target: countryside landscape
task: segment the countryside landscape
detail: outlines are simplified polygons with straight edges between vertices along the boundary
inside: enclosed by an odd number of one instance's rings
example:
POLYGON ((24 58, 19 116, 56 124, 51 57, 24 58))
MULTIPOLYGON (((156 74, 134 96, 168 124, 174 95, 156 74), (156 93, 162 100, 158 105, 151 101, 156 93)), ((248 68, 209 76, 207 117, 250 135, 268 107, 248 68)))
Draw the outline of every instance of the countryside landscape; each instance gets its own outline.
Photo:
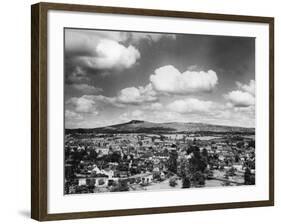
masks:
POLYGON ((223 126, 198 123, 181 123, 177 122, 161 123, 156 123, 137 120, 133 120, 126 123, 91 129, 66 129, 65 150, 66 148, 65 167, 66 181, 65 194, 131 191, 140 191, 165 189, 175 189, 201 187, 211 187, 251 185, 255 184, 255 148, 254 129, 250 128, 223 126))
POLYGON ((255 155, 255 99, 256 95, 255 82, 255 37, 208 35, 200 34, 133 31, 74 28, 64 28, 64 187, 64 195, 170 190, 180 190, 230 187, 237 187, 256 184, 255 155))

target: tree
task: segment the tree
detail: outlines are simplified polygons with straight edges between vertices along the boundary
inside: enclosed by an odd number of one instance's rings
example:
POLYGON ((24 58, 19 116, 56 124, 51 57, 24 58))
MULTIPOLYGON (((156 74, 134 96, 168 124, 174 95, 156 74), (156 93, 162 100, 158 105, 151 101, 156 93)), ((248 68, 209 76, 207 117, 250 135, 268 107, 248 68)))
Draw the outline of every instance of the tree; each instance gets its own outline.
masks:
POLYGON ((90 150, 89 155, 89 159, 94 160, 96 160, 98 154, 97 153, 95 149, 91 149, 93 150, 90 150))
POLYGON ((177 183, 175 178, 171 178, 169 181, 169 185, 172 187, 174 187, 178 184, 177 183))
POLYGON ((178 175, 181 177, 188 176, 190 174, 189 169, 189 161, 185 158, 181 158, 179 162, 180 164, 180 169, 178 175))
POLYGON ((110 157, 110 159, 108 159, 112 162, 116 162, 119 163, 121 159, 121 155, 118 151, 114 151, 110 157))
POLYGON ((191 146, 187 149, 187 154, 189 154, 193 153, 194 154, 199 153, 200 155, 200 150, 198 146, 193 145, 191 146))
POLYGON ((70 164, 65 164, 65 175, 66 179, 69 179, 67 180, 72 179, 75 177, 74 172, 74 167, 70 164))
POLYGON ((242 148, 244 146, 244 142, 242 141, 238 142, 237 141, 237 146, 238 148, 242 148))
POLYGON ((202 153, 202 157, 208 157, 208 152, 206 148, 203 148, 202 153))
POLYGON ((178 152, 177 154, 176 150, 172 150, 170 153, 168 163, 168 167, 169 171, 174 172, 172 173, 177 173, 177 164, 178 152))
POLYGON ((235 154, 235 160, 234 158, 236 164, 237 163, 240 161, 240 157, 239 154, 235 154))
POLYGON ((75 165, 79 164, 82 159, 84 155, 84 152, 83 151, 79 151, 75 150, 77 151, 73 152, 72 157, 74 161, 75 165))
POLYGON ((128 155, 126 154, 123 155, 123 160, 127 160, 128 159, 128 155))
POLYGON ((205 185, 205 178, 204 174, 200 171, 198 171, 194 173, 192 177, 192 179, 194 186, 199 187, 205 185))
POLYGON ((94 192, 96 181, 95 179, 87 179, 86 182, 88 188, 91 193, 95 193, 94 192))
POLYGON ((186 176, 185 175, 182 179, 182 188, 190 188, 191 184, 190 178, 186 176))
POLYGON ((249 143, 248 147, 252 147, 255 148, 255 140, 251 140, 249 143))
POLYGON ((202 159, 203 159, 204 163, 208 164, 208 156, 209 158, 208 152, 206 148, 203 148, 201 155, 202 159))
POLYGON ((113 186, 111 190, 111 192, 116 192, 125 191, 129 191, 129 188, 127 180, 119 180, 117 185, 113 186))
POLYGON ((166 137, 164 135, 160 135, 160 139, 161 141, 165 141, 166 137))
POLYGON ((236 175, 235 171, 236 173, 236 169, 233 167, 231 167, 227 172, 228 175, 231 176, 235 176, 236 175))
POLYGON ((245 169, 244 178, 244 184, 247 185, 254 185, 255 183, 255 175, 251 174, 251 172, 249 168, 248 167, 245 169))
POLYGON ((193 173, 197 171, 203 172, 205 171, 207 166, 207 162, 205 161, 204 160, 200 155, 201 154, 196 153, 189 161, 190 165, 190 171, 193 173))
POLYGON ((129 191, 129 189, 128 182, 126 180, 122 180, 120 181, 119 182, 119 191, 129 191))
POLYGON ((194 155, 189 159, 181 159, 180 162, 180 172, 179 174, 182 178, 182 188, 189 188, 191 185, 196 186, 201 186, 205 184, 205 178, 207 170, 208 158, 208 153, 206 149, 203 149, 202 153, 200 153, 200 151, 199 147, 195 146, 191 146, 187 151, 188 154, 192 153, 194 155))
POLYGON ((117 169, 120 171, 128 171, 129 169, 129 163, 127 162, 120 162, 118 165, 117 169))

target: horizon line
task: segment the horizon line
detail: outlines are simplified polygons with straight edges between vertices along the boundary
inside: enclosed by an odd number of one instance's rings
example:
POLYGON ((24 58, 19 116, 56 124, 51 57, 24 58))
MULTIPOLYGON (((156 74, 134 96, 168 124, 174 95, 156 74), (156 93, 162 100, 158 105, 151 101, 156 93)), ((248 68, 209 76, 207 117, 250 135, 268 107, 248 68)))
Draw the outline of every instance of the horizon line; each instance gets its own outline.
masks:
POLYGON ((93 129, 107 127, 120 124, 124 124, 129 123, 133 121, 149 122, 150 123, 160 124, 175 123, 186 123, 203 124, 214 125, 228 127, 245 128, 251 129, 255 129, 255 127, 247 127, 232 125, 225 125, 212 123, 196 122, 181 122, 177 121, 163 122, 155 122, 143 120, 132 119, 134 120, 125 121, 127 122, 113 124, 102 126, 95 127, 91 127, 85 128, 87 127, 68 128, 64 127, 64 129, 73 129, 71 130, 78 129, 93 129))

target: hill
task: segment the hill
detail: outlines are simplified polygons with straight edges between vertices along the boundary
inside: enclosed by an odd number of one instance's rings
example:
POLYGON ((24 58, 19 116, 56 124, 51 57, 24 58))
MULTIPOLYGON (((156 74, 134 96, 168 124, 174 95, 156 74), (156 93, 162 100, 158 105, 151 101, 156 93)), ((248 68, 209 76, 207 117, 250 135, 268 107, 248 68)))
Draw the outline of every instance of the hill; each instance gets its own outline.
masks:
POLYGON ((187 123, 179 122, 157 123, 139 120, 132 120, 132 121, 125 123, 102 127, 89 129, 67 129, 66 132, 69 133, 77 132, 84 133, 159 133, 182 133, 207 132, 226 133, 230 132, 239 133, 254 133, 256 129, 252 128, 239 127, 231 126, 216 125, 203 123, 195 123, 191 122, 187 123))

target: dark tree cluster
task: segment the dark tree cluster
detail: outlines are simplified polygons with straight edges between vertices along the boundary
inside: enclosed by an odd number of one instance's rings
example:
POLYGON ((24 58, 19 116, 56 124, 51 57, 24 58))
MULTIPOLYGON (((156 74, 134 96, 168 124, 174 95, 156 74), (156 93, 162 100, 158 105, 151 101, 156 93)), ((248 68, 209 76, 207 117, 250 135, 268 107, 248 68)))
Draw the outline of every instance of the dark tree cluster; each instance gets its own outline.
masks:
POLYGON ((177 164, 178 154, 176 150, 172 150, 169 155, 168 166, 169 171, 175 173, 176 175, 177 171, 177 164))
POLYGON ((199 147, 195 146, 190 146, 187 150, 187 154, 192 154, 192 157, 187 161, 182 161, 182 163, 180 167, 180 174, 182 178, 182 188, 189 188, 192 186, 190 185, 197 187, 204 186, 205 184, 206 174, 206 170, 208 162, 208 153, 206 149, 203 149, 201 153, 199 147))
POLYGON ((244 184, 247 185, 255 185, 255 175, 251 173, 251 171, 248 167, 245 169, 244 180, 244 184))

